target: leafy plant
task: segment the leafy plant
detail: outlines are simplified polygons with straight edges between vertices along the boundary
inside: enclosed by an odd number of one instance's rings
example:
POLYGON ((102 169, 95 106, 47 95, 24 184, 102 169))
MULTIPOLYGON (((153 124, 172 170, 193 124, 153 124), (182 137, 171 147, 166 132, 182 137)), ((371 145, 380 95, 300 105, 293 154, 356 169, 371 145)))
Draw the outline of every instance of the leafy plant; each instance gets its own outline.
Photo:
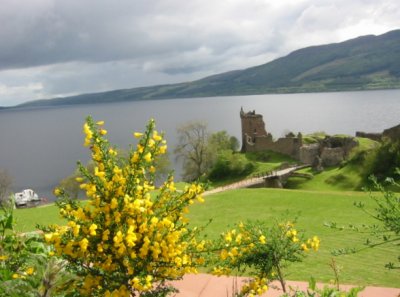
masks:
POLYGON ((330 286, 326 285, 322 288, 318 288, 316 285, 316 281, 313 277, 309 282, 308 289, 305 291, 296 289, 291 291, 290 293, 286 293, 280 297, 357 297, 359 292, 360 292, 365 288, 361 287, 356 287, 352 288, 348 291, 341 290, 340 288, 330 286))
MULTIPOLYGON (((386 178, 386 186, 379 182, 376 177, 372 176, 370 178, 372 185, 372 191, 369 192, 370 197, 375 203, 375 208, 371 209, 366 207, 365 203, 359 202, 355 202, 354 205, 368 215, 376 220, 376 224, 365 225, 359 226, 349 225, 348 228, 357 232, 362 232, 370 235, 366 240, 363 248, 358 248, 354 247, 350 248, 345 248, 333 251, 335 255, 354 253, 358 252, 366 248, 372 248, 387 244, 400 245, 400 196, 396 193, 388 189, 388 187, 399 187, 400 184, 391 178, 386 178)), ((390 269, 400 269, 400 265, 390 262, 384 266, 390 269)), ((343 227, 338 227, 336 223, 328 223, 327 226, 338 229, 343 229, 343 227)), ((400 254, 396 260, 400 263, 400 254)), ((400 174, 399 169, 396 169, 397 174, 400 174)))
POLYGON ((0 212, 0 296, 19 296, 65 296, 68 292, 68 284, 73 278, 65 269, 65 263, 59 259, 52 256, 52 251, 43 241, 42 237, 36 233, 19 234, 14 231, 14 224, 13 207, 11 203, 6 206, 2 205, 0 212))
POLYGON ((321 242, 317 236, 306 240, 302 234, 294 228, 294 224, 289 221, 282 223, 277 222, 271 226, 267 226, 266 222, 257 221, 255 222, 239 223, 235 228, 222 234, 217 250, 219 250, 219 258, 216 265, 213 270, 214 274, 218 275, 235 270, 240 273, 246 272, 250 268, 254 277, 249 283, 245 285, 237 296, 252 296, 262 294, 267 288, 267 284, 273 280, 279 280, 283 291, 287 292, 284 270, 289 263, 302 261, 307 251, 312 250, 317 251, 321 242))

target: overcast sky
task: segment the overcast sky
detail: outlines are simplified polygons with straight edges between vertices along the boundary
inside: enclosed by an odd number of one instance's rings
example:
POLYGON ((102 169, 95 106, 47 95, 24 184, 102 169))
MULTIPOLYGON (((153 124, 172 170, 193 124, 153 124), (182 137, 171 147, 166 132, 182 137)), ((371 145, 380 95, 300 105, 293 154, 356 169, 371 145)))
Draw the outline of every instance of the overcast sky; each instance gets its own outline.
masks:
POLYGON ((8 106, 36 99, 49 98, 93 92, 194 80, 209 75, 262 64, 306 46, 337 42, 362 35, 381 34, 400 27, 400 2, 396 0, 234 0, 12 0, 0 0, 0 106, 8 106))

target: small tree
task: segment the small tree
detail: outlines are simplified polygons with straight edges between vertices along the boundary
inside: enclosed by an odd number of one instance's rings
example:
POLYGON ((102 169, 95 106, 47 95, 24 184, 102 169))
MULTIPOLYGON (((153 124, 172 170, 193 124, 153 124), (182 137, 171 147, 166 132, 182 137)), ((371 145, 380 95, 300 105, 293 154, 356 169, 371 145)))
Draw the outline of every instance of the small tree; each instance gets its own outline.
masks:
MULTIPOLYGON (((366 247, 373 247, 385 244, 391 244, 400 245, 400 195, 391 191, 381 183, 379 183, 375 177, 370 177, 373 185, 372 189, 375 191, 379 191, 380 196, 373 192, 370 192, 370 196, 376 204, 374 210, 367 209, 364 203, 359 202, 354 204, 359 208, 382 224, 380 225, 365 226, 364 229, 366 229, 378 240, 371 240, 369 237, 366 241, 366 247)), ((385 266, 390 269, 400 269, 400 253, 397 259, 397 265, 393 262, 387 263, 385 266)), ((387 178, 386 183, 390 186, 400 188, 400 184, 396 182, 391 178, 387 178)), ((400 174, 399 169, 396 169, 397 174, 400 174)))
POLYGON ((207 129, 207 124, 203 122, 191 122, 182 125, 177 128, 177 130, 179 137, 179 143, 175 149, 175 153, 178 159, 182 159, 183 163, 183 179, 190 181, 195 180, 205 174, 212 164, 213 156, 208 143, 209 133, 207 129))
POLYGON ((9 197, 11 189, 12 183, 12 179, 11 177, 6 170, 4 170, 0 169, 0 205, 9 202, 9 197))
MULTIPOLYGON (((370 178, 372 185, 371 190, 369 193, 370 198, 374 201, 375 205, 373 209, 369 208, 362 202, 354 202, 355 206, 360 209, 368 215, 376 220, 375 224, 358 226, 350 225, 347 228, 356 232, 360 232, 371 235, 366 239, 364 248, 352 247, 348 247, 333 251, 333 254, 338 255, 354 253, 358 252, 366 248, 372 248, 383 245, 388 244, 400 245, 400 195, 388 189, 388 187, 400 188, 400 184, 391 178, 386 178, 385 182, 386 185, 378 181, 376 177, 372 176, 370 178)), ((385 267, 389 269, 400 269, 400 255, 396 258, 397 264, 393 262, 386 263, 385 267)), ((347 227, 340 227, 334 221, 326 224, 329 227, 340 230, 347 227)), ((395 168, 395 172, 400 176, 400 170, 395 168)))
POLYGON ((306 240, 301 231, 295 229, 293 222, 288 221, 281 223, 277 222, 269 226, 265 222, 261 221, 240 223, 233 229, 227 232, 221 234, 221 238, 215 249, 220 250, 219 255, 218 265, 214 268, 213 273, 219 275, 230 273, 232 269, 242 273, 251 268, 255 277, 246 285, 242 289, 241 293, 237 294, 237 297, 261 295, 267 288, 267 284, 273 280, 279 280, 283 291, 287 291, 285 280, 284 268, 291 262, 300 262, 309 250, 318 251, 321 242, 317 236, 306 240))
POLYGON ((238 151, 239 143, 236 137, 227 135, 229 134, 225 131, 220 131, 210 134, 207 128, 207 124, 203 122, 190 122, 180 126, 177 130, 179 137, 179 142, 175 150, 176 157, 183 160, 183 179, 190 181, 195 180, 204 175, 208 174, 210 170, 218 161, 218 154, 228 150, 232 152, 238 151))
POLYGON ((230 150, 234 152, 238 150, 239 146, 239 142, 236 137, 232 136, 231 136, 226 132, 228 131, 222 130, 224 131, 219 131, 214 133, 210 135, 208 142, 209 146, 215 151, 224 150, 230 150))

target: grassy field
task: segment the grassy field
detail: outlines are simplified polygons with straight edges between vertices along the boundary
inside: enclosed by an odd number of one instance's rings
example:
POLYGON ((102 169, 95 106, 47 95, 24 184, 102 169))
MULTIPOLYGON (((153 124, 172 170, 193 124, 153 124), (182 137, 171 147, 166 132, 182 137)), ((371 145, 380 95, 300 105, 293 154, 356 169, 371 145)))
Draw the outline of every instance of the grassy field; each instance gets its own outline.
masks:
MULTIPOLYGON (((372 202, 366 193, 358 192, 343 192, 271 189, 240 189, 207 196, 205 204, 195 204, 192 208, 190 214, 190 221, 192 226, 201 226, 213 219, 207 230, 208 237, 214 238, 236 222, 248 220, 264 220, 270 223, 288 213, 289 218, 298 217, 297 228, 305 230, 306 236, 318 235, 321 239, 321 250, 317 253, 312 253, 301 263, 292 264, 287 271, 287 278, 293 280, 308 280, 312 275, 319 281, 328 282, 333 279, 333 274, 329 267, 332 258, 331 251, 335 249, 350 247, 362 247, 366 235, 348 231, 337 231, 324 226, 325 222, 335 221, 340 225, 354 224, 359 225, 373 222, 368 216, 353 206, 353 201, 362 201, 372 207, 372 202)), ((399 247, 389 245, 372 249, 367 249, 355 254, 344 256, 334 257, 341 270, 341 282, 350 284, 400 287, 400 275, 398 271, 390 271, 384 268, 385 263, 395 260, 399 253, 399 247)), ((32 231, 36 224, 44 224, 63 223, 58 214, 57 208, 53 205, 32 209, 19 209, 15 212, 18 231, 32 231)))
POLYGON ((60 217, 58 208, 53 204, 48 204, 43 206, 35 208, 18 209, 14 211, 14 215, 17 223, 16 230, 19 232, 27 232, 35 230, 36 225, 63 224, 66 222, 60 217))
MULTIPOLYGON (((213 219, 212 223, 208 226, 207 233, 210 237, 215 238, 235 222, 247 220, 247 219, 273 221, 288 212, 292 218, 298 216, 298 228, 305 230, 307 236, 318 235, 321 239, 321 250, 317 253, 310 253, 304 262, 291 265, 288 270, 288 279, 295 280, 308 280, 310 276, 314 276, 318 281, 328 282, 333 279, 333 274, 329 267, 332 257, 331 250, 349 247, 358 247, 362 248, 365 241, 365 234, 346 231, 337 231, 324 226, 325 222, 336 221, 339 225, 372 223, 371 218, 353 206, 353 201, 363 201, 372 206, 370 198, 366 194, 359 192, 331 192, 296 190, 260 189, 240 189, 221 193, 206 197, 206 202, 202 205, 194 205, 190 215, 192 225, 201 225, 206 223, 209 219, 213 219)), ((400 273, 394 270, 390 271, 384 268, 384 264, 390 261, 395 261, 399 253, 399 247, 387 245, 387 246, 371 249, 367 249, 355 254, 344 256, 334 257, 341 270, 340 278, 342 283, 365 285, 390 286, 400 287, 400 273)))

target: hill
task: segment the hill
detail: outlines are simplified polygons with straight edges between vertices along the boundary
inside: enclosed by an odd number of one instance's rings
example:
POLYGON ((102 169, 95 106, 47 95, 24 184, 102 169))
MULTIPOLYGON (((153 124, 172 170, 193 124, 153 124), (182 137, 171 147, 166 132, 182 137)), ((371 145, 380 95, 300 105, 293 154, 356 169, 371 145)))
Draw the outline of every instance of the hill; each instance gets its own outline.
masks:
POLYGON ((364 36, 338 43, 303 48, 265 64, 247 69, 233 71, 215 75, 191 82, 175 84, 119 90, 46 100, 39 100, 25 103, 16 107, 26 107, 97 103, 154 99, 182 98, 235 95, 245 95, 273 93, 320 92, 400 88, 400 30, 395 30, 378 36, 370 35, 364 36))

